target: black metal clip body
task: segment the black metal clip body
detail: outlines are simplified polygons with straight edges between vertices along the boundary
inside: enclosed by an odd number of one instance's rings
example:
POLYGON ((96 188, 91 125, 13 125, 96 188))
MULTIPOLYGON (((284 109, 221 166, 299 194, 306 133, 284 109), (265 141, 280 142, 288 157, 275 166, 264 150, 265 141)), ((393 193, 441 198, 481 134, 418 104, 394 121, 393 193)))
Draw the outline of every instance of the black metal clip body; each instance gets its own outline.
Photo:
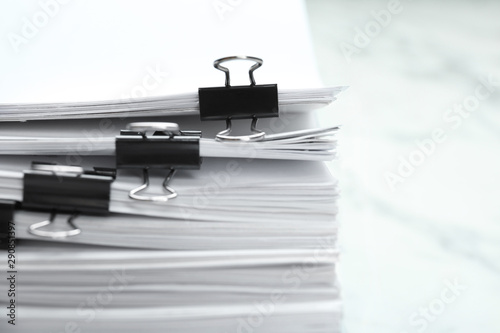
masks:
POLYGON ((132 123, 127 126, 127 130, 121 131, 121 135, 116 138, 116 169, 123 168, 143 169, 143 184, 129 192, 129 197, 136 200, 149 201, 167 201, 176 197, 178 193, 168 185, 174 174, 176 169, 200 169, 202 160, 200 156, 200 145, 201 131, 180 131, 178 125, 174 123, 132 123), (148 170, 152 168, 170 170, 162 185, 169 194, 160 196, 150 196, 138 195, 137 193, 145 189, 149 186, 149 174, 148 170), (153 135, 148 136, 147 133, 152 131, 153 135))
POLYGON ((254 141, 264 139, 265 132, 258 130, 256 126, 258 118, 275 117, 279 117, 278 96, 277 84, 260 85, 256 85, 253 72, 263 64, 262 59, 254 57, 244 56, 234 56, 219 59, 214 62, 214 67, 226 73, 226 85, 222 87, 199 88, 198 95, 199 93, 200 118, 202 121, 209 120, 226 120, 226 129, 217 134, 216 139, 220 141, 254 141), (221 63, 237 59, 250 60, 257 62, 249 69, 249 75, 251 84, 248 86, 231 86, 229 72, 227 68, 220 65, 221 63), (241 136, 229 136, 232 126, 231 121, 234 119, 252 119, 251 132, 254 134, 241 136))
POLYGON ((22 208, 36 210, 51 211, 51 219, 34 224, 29 227, 29 232, 37 236, 55 238, 63 238, 78 235, 81 231, 72 223, 77 215, 81 213, 101 215, 108 214, 110 201, 111 185, 115 178, 116 170, 105 168, 95 168, 91 171, 87 171, 80 167, 33 162, 31 170, 24 171, 24 179, 22 208), (54 222, 56 212, 73 214, 66 222, 74 228, 69 231, 44 231, 39 229, 54 222))

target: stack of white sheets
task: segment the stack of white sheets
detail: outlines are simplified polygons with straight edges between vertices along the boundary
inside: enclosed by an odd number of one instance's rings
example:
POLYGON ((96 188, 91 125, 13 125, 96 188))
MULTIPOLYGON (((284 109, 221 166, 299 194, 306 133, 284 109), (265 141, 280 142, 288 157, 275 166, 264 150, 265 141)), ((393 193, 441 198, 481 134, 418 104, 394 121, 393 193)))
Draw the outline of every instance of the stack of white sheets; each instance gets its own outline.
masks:
MULTIPOLYGON (((337 276, 338 251, 336 244, 338 225, 337 219, 338 183, 325 162, 337 158, 338 124, 334 121, 318 124, 316 114, 333 102, 345 87, 321 88, 316 75, 303 4, 299 1, 249 2, 236 9, 224 28, 201 8, 175 1, 167 3, 180 14, 158 23, 168 36, 164 52, 153 56, 168 57, 173 69, 165 85, 192 84, 186 93, 169 92, 167 88, 156 96, 120 100, 112 93, 96 102, 86 96, 76 103, 60 90, 60 99, 48 97, 38 104, 34 92, 26 92, 26 100, 0 100, 0 200, 12 200, 20 203, 14 214, 16 245, 16 326, 9 325, 4 314, 9 300, 1 297, 0 332, 102 332, 259 333, 273 332, 302 333, 340 332, 341 307, 337 276), (81 233, 65 238, 44 238, 28 232, 30 226, 48 219, 51 211, 28 210, 22 207, 24 170, 29 170, 33 161, 80 166, 87 170, 93 167, 116 168, 115 139, 129 122, 157 121, 178 123, 181 130, 201 130, 200 151, 202 159, 200 170, 178 170, 168 184, 178 196, 163 202, 140 201, 130 198, 129 192, 143 183, 143 170, 119 169, 111 185, 109 215, 97 216, 81 213, 72 221, 81 233), (278 83, 280 118, 259 119, 257 128, 267 133, 263 140, 252 142, 222 142, 215 140, 215 135, 226 127, 224 121, 200 122, 198 96, 192 87, 222 86, 224 76, 210 66, 214 59, 245 49, 266 61, 256 84, 278 83), (244 48, 238 48, 223 38, 213 37, 225 31, 237 31, 241 24, 252 28, 252 38, 242 36, 244 48), (210 47, 198 46, 203 40, 185 40, 193 28, 186 16, 197 22, 195 35, 210 34, 210 47), (282 32, 279 48, 269 34, 279 19, 282 32), (173 38, 183 32, 181 41, 173 38)), ((168 170, 150 170, 150 186, 141 193, 147 195, 164 195, 163 181, 168 170)), ((68 215, 57 211, 54 221, 39 230, 50 231, 69 230, 68 215)), ((234 135, 248 134, 250 120, 234 120, 234 135)), ((0 293, 5 294, 10 282, 3 277, 0 281, 0 293)), ((106 4, 99 4, 100 10, 106 11, 106 4)), ((110 16, 118 15, 114 6, 110 16)))

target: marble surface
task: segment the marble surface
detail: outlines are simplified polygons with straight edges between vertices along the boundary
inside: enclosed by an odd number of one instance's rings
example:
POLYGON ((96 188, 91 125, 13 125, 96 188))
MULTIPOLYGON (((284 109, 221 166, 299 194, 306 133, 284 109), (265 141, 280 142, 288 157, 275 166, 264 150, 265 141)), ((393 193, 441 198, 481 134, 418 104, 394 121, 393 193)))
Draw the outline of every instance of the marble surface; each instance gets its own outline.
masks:
POLYGON ((500 1, 395 1, 307 1, 314 44, 323 81, 328 85, 346 84, 350 87, 323 117, 343 124, 341 143, 341 160, 333 166, 342 182, 341 236, 342 262, 340 270, 345 308, 343 328, 345 332, 500 332, 500 292, 500 162, 499 117, 500 95, 500 1), (367 41, 356 34, 372 28, 367 41), (385 26, 374 24, 376 15, 385 26), (483 83, 486 77, 493 82, 488 86, 483 83), (392 10, 391 17, 382 15, 392 10))

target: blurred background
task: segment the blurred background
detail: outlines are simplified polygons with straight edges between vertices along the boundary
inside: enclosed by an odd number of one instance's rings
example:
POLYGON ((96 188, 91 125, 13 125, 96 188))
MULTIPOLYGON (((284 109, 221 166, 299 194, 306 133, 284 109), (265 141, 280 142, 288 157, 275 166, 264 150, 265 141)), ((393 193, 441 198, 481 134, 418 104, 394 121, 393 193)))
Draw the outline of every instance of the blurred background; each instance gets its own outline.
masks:
POLYGON ((342 229, 340 233, 342 257, 341 273, 345 313, 345 332, 500 332, 498 313, 500 306, 500 64, 500 1, 356 1, 308 0, 307 6, 320 75, 325 85, 345 84, 351 86, 332 106, 336 120, 343 124, 340 162, 335 164, 342 186, 341 213, 342 229), (461 286, 459 291, 449 287, 449 283, 461 286))
MULTIPOLYGON (((148 73, 161 71, 161 83, 150 95, 162 95, 222 83, 222 75, 210 66, 214 59, 235 54, 255 55, 265 59, 265 65, 256 75, 257 82, 274 82, 279 75, 280 87, 297 88, 305 86, 349 86, 330 107, 318 113, 323 124, 342 124, 340 160, 333 163, 333 169, 342 186, 340 243, 342 254, 340 270, 345 308, 343 326, 344 332, 397 333, 430 332, 499 332, 500 286, 500 115, 500 1, 469 1, 391 0, 363 1, 307 0, 289 10, 285 1, 239 0, 160 1, 99 1, 61 0, 56 13, 40 29, 22 30, 40 11, 41 2, 5 0, 0 9, 0 102, 31 102, 126 98, 148 73), (26 40, 15 39, 11 33, 24 36, 26 40), (297 45, 296 40, 312 42, 297 45), (266 33, 254 34, 256 28, 266 33)), ((9 124, 3 124, 0 129, 9 131, 9 124)))

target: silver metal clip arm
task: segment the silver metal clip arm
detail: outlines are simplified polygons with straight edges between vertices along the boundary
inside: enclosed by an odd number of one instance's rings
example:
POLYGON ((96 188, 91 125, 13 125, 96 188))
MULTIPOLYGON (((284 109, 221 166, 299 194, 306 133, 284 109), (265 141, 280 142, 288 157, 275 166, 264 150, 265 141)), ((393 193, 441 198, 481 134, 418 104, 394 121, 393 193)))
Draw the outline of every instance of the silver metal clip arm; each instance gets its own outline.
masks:
POLYGON ((129 196, 131 199, 143 201, 161 202, 165 202, 178 196, 175 190, 168 186, 168 184, 174 175, 176 170, 171 168, 169 173, 166 177, 163 183, 163 186, 166 191, 170 192, 170 194, 159 196, 152 196, 138 195, 137 193, 146 189, 149 185, 149 172, 146 167, 143 171, 143 184, 140 186, 134 189, 129 192, 129 196))
POLYGON ((75 236, 81 233, 81 230, 72 222, 78 215, 78 213, 74 213, 68 218, 67 223, 74 229, 67 231, 56 231, 38 230, 41 228, 48 225, 53 223, 56 215, 53 211, 49 219, 41 222, 35 223, 29 226, 28 231, 31 234, 36 236, 48 238, 57 239, 65 238, 75 236))

